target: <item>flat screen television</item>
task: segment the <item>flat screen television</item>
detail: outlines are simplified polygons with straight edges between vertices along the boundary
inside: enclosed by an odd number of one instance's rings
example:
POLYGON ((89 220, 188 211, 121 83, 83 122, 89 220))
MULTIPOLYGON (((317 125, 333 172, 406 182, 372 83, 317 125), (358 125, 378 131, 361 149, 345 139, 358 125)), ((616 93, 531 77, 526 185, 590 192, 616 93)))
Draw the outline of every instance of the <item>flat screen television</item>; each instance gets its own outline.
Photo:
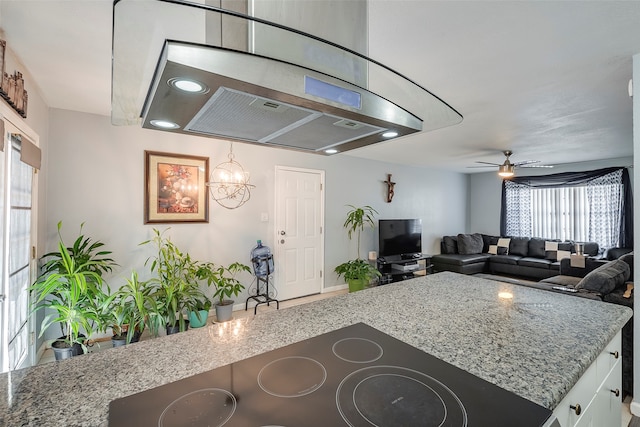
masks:
POLYGON ((379 236, 379 257, 400 256, 409 257, 414 254, 420 254, 422 251, 421 239, 422 235, 422 226, 421 219, 380 219, 378 224, 379 236))

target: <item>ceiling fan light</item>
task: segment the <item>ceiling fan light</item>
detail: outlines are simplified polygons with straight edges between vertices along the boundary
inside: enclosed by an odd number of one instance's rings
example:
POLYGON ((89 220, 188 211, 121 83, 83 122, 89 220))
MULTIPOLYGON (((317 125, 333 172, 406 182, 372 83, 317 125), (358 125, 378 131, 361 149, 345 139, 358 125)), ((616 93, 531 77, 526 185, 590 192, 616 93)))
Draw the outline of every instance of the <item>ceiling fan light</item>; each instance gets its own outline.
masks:
POLYGON ((498 175, 501 177, 512 177, 514 174, 514 169, 513 165, 509 164, 499 165, 498 175))

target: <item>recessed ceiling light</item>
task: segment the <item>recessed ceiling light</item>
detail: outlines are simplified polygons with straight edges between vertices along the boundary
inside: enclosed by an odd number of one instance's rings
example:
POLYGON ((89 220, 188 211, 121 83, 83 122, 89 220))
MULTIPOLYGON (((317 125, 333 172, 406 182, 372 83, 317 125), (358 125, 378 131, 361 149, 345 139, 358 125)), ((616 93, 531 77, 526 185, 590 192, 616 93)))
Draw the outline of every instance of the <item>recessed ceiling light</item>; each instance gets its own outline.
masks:
POLYGON ((178 129, 180 126, 173 122, 168 121, 164 120, 152 120, 151 119, 150 124, 156 127, 164 129, 178 129))
POLYGON ((338 150, 336 149, 329 149, 325 150, 325 153, 328 154, 334 154, 338 153, 338 150))
POLYGON ((381 135, 385 138, 392 138, 398 136, 398 132, 394 131, 388 131, 386 132, 381 135))
POLYGON ((167 81, 170 86, 185 92, 197 94, 203 94, 209 92, 209 89, 206 85, 195 80, 184 78, 172 78, 167 81))

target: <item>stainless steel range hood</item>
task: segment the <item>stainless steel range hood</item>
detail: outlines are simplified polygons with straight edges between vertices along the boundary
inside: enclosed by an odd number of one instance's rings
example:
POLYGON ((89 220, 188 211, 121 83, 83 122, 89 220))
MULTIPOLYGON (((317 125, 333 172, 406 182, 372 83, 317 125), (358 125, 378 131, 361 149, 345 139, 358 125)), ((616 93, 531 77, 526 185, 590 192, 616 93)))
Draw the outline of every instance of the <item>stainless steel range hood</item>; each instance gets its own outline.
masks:
POLYGON ((463 119, 455 110, 424 89, 390 69, 357 53, 301 32, 234 12, 203 5, 173 0, 135 1, 121 0, 114 5, 114 58, 112 123, 117 124, 142 123, 142 127, 186 134, 234 140, 321 154, 333 154, 420 132, 458 123, 463 119), (243 23, 232 27, 247 29, 246 43, 238 43, 238 37, 234 37, 232 47, 219 41, 216 46, 199 27, 209 22, 212 15, 243 23), (180 81, 200 85, 192 92, 181 90, 180 81), (280 40, 266 48, 255 41, 258 37, 264 45, 264 40, 280 40), (176 26, 177 18, 193 22, 176 26), (284 42, 287 48, 273 49, 284 42))

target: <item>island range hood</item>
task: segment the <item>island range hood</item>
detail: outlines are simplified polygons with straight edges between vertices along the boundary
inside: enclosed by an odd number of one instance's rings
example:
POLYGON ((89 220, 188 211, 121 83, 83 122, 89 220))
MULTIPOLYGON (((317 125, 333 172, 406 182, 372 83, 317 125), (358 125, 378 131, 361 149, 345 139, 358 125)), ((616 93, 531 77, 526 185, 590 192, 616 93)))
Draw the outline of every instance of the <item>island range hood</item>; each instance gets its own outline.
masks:
POLYGON ((236 12, 190 2, 154 0, 145 2, 121 0, 114 5, 114 50, 112 120, 114 124, 141 124, 145 128, 192 135, 233 140, 320 154, 333 154, 424 131, 460 123, 462 116, 434 95, 390 69, 357 53, 310 35, 236 12), (232 47, 219 40, 213 42, 206 31, 197 31, 198 25, 209 28, 213 19, 218 20, 221 33, 234 34, 232 47), (190 25, 181 24, 177 30, 174 20, 192 20, 190 25))

